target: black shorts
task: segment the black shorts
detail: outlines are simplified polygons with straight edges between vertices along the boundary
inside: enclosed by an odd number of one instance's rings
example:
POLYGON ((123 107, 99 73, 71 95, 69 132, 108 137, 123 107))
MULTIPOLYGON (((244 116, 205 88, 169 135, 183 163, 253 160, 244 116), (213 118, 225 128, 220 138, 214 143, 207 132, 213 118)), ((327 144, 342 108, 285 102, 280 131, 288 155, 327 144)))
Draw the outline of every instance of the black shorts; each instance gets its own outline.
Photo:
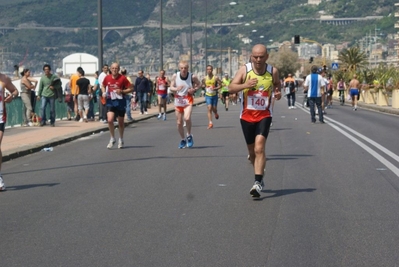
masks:
POLYGON ((328 95, 328 96, 332 96, 333 92, 334 91, 330 89, 327 91, 328 95))
POLYGON ((223 99, 224 98, 229 97, 229 92, 222 92, 223 99))
POLYGON ((247 145, 253 144, 255 143, 255 139, 257 135, 261 135, 265 137, 267 139, 269 133, 270 127, 270 125, 272 121, 272 117, 268 117, 256 123, 252 123, 245 121, 241 119, 241 123, 242 129, 247 145))
POLYGON ((126 112, 126 111, 124 108, 123 110, 118 108, 119 107, 110 106, 106 106, 107 110, 107 112, 112 112, 119 117, 124 117, 126 112))
POLYGON ((0 123, 0 131, 4 133, 5 127, 5 123, 0 123))

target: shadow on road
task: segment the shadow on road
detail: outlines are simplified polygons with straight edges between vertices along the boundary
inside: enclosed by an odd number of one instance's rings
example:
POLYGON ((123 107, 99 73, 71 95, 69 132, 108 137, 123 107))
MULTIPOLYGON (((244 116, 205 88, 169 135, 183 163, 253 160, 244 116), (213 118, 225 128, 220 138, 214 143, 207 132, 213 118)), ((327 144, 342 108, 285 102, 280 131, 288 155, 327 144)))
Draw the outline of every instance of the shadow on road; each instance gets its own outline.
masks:
POLYGON ((30 189, 38 187, 50 187, 55 186, 60 184, 58 183, 48 183, 46 184, 31 184, 15 186, 7 186, 7 191, 14 191, 21 190, 30 189))
POLYGON ((272 195, 266 196, 258 198, 254 198, 255 201, 262 201, 263 199, 279 197, 292 194, 306 192, 306 193, 310 193, 316 190, 315 188, 306 188, 304 189, 289 189, 271 190, 262 190, 263 193, 270 194, 274 194, 272 195))

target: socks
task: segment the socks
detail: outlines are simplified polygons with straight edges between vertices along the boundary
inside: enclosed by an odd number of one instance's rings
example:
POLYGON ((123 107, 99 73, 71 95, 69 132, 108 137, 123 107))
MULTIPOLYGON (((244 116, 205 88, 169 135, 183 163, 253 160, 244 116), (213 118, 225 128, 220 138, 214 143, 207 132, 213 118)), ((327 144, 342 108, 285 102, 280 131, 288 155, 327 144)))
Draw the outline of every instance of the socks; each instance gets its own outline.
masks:
POLYGON ((260 182, 263 180, 263 175, 255 175, 255 181, 260 182))

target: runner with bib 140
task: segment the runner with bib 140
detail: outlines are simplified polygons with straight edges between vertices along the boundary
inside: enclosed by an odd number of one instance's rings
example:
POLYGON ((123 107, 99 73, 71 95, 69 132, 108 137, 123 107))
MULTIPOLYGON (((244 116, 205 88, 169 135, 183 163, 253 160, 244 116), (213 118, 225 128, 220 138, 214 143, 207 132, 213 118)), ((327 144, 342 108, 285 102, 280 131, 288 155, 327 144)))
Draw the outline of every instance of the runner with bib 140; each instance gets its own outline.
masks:
POLYGON ((266 63, 268 56, 267 49, 263 44, 258 44, 253 47, 251 57, 251 62, 241 67, 233 79, 229 86, 229 93, 235 93, 242 92, 242 98, 240 119, 243 132, 247 146, 249 158, 254 167, 255 181, 250 191, 251 197, 260 197, 263 185, 263 178, 266 165, 266 159, 265 146, 272 120, 271 107, 270 109, 273 93, 276 100, 281 100, 281 84, 279 78, 279 74, 277 69, 266 63))

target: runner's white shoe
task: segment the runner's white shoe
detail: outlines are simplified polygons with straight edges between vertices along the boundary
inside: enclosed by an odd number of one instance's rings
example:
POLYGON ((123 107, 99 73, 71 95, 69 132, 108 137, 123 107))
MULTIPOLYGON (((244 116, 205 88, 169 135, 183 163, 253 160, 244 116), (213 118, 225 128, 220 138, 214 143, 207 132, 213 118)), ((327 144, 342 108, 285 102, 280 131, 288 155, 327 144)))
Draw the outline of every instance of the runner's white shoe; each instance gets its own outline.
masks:
POLYGON ((120 139, 118 142, 118 149, 122 149, 124 144, 123 140, 120 139))
POLYGON ((109 149, 111 149, 115 143, 115 139, 111 139, 108 144, 107 147, 109 149))
POLYGON ((250 193, 252 196, 253 197, 260 197, 260 194, 262 190, 262 183, 261 183, 257 181, 256 180, 250 191, 250 193))
POLYGON ((0 175, 0 191, 5 191, 6 190, 6 186, 5 185, 2 177, 0 175))

